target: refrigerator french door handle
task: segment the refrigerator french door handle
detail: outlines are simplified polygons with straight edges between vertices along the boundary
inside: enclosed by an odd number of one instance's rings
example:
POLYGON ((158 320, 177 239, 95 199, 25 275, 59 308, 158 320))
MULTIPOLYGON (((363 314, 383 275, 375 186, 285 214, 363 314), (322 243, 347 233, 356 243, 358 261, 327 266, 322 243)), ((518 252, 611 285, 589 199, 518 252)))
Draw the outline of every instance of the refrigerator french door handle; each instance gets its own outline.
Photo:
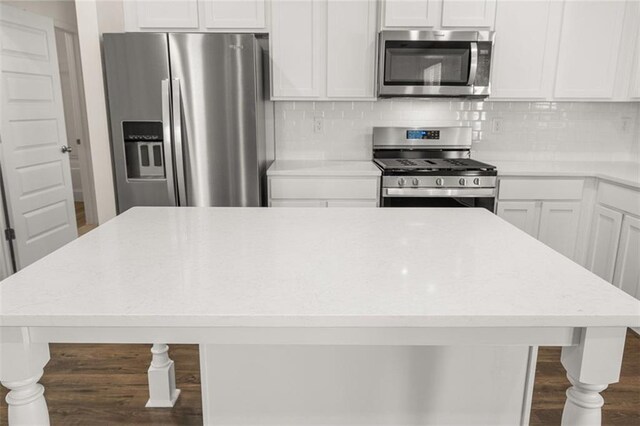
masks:
POLYGON ((469 86, 474 86, 477 73, 478 63, 478 48, 476 42, 472 42, 470 45, 471 51, 471 58, 468 83, 466 84, 469 86))
POLYGON ((172 79, 172 113, 175 155, 177 189, 178 205, 181 206, 186 206, 187 202, 184 165, 183 152, 183 139, 182 125, 181 102, 180 79, 172 79))
POLYGON ((172 204, 176 206, 176 201, 175 184, 173 168, 173 156, 171 143, 172 139, 171 124, 171 104, 170 83, 169 79, 162 79, 162 112, 163 134, 163 148, 164 154, 165 172, 167 183, 167 187, 169 199, 172 204))

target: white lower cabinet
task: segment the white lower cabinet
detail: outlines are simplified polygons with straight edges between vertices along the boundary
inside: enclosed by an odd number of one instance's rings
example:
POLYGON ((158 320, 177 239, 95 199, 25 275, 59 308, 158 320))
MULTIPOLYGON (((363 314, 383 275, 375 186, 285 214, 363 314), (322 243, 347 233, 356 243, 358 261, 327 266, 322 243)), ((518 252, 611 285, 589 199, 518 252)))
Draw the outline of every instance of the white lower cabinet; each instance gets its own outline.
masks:
POLYGON ((606 280, 611 282, 613 278, 617 251, 621 229, 623 215, 619 212, 597 204, 594 210, 594 217, 592 227, 592 238, 591 245, 592 249, 587 266, 589 270, 606 280))
POLYGON ((555 250, 570 258, 574 259, 578 232, 578 226, 581 208, 581 202, 533 201, 498 201, 497 214, 505 220, 543 242, 555 250))
POLYGON ((592 226, 588 267, 591 271, 633 296, 640 299, 640 190, 622 185, 617 185, 607 182, 601 182, 598 187, 597 199, 592 226))
POLYGON ((606 183, 599 186, 598 203, 595 208, 595 214, 592 227, 591 242, 591 250, 588 267, 592 271, 636 298, 640 298, 640 217, 640 191, 606 183))
POLYGON ((512 178, 500 179, 497 211, 498 215, 515 226, 543 242, 555 250, 571 259, 576 260, 576 248, 578 241, 584 183, 582 179, 512 178))
POLYGON ((500 179, 497 207, 497 215, 565 256, 583 265, 592 272, 640 300, 640 190, 601 179, 589 184, 582 178, 509 177, 500 179), (597 194, 595 198, 582 194, 595 194, 597 182, 597 194))
POLYGON ((613 284, 620 288, 629 294, 640 299, 640 219, 630 216, 624 216, 622 223, 620 240, 617 253, 617 257, 613 280, 613 284))
POLYGON ((379 203, 379 186, 380 178, 376 176, 315 176, 302 175, 298 176, 268 176, 268 207, 377 207, 379 203))
POLYGON ((327 207, 327 202, 324 200, 269 200, 269 207, 327 207))
POLYGON ((574 259, 578 234, 578 227, 580 216, 581 202, 566 202, 546 201, 541 203, 540 223, 539 226, 538 239, 560 253, 569 258, 574 259))
POLYGON ((536 237, 538 233, 538 225, 539 219, 537 209, 537 202, 533 201, 525 201, 521 202, 517 201, 503 201, 498 203, 497 214, 508 222, 531 235, 531 236, 536 237))

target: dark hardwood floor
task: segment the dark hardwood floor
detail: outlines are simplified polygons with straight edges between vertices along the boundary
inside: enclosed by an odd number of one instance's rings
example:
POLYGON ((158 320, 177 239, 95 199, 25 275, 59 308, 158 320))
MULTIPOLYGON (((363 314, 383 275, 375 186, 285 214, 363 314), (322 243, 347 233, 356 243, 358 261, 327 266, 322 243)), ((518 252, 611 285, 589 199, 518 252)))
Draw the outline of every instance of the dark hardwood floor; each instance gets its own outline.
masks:
MULTIPOLYGON (((85 345, 51 344, 51 358, 41 382, 45 387, 52 425, 201 425, 201 404, 200 381, 197 345, 172 345, 169 351, 176 364, 176 380, 182 393, 174 409, 158 408, 148 409, 144 407, 148 397, 146 370, 150 361, 149 345, 85 345)), ((635 426, 640 425, 640 337, 629 330, 620 382, 613 385, 603 393, 605 404, 603 411, 603 425, 635 426)), ((565 398, 565 392, 569 385, 564 370, 559 361, 561 351, 557 348, 540 348, 535 382, 531 425, 559 425, 565 398)), ((0 425, 6 425, 6 404, 3 399, 0 415, 0 425)), ((1 389, 0 394, 4 399, 5 390, 1 389)))
MULTIPOLYGON (((171 345, 170 354, 176 365, 176 381, 182 392, 175 408, 144 408, 148 395, 146 371, 150 361, 150 345, 84 345, 50 344, 51 358, 41 382, 45 387, 52 425, 201 425, 201 399, 198 348, 194 345, 171 345)), ((640 336, 629 330, 627 338, 620 382, 613 385, 602 394, 605 399, 603 414, 603 425, 640 426, 640 336)), ((559 348, 540 348, 539 352, 530 425, 559 425, 568 382, 561 364, 559 348)), ((6 390, 0 387, 0 425, 7 425, 7 408, 4 398, 6 390)), ((75 205, 81 213, 78 217, 79 234, 83 234, 92 228, 83 224, 84 212, 81 206, 75 205)))

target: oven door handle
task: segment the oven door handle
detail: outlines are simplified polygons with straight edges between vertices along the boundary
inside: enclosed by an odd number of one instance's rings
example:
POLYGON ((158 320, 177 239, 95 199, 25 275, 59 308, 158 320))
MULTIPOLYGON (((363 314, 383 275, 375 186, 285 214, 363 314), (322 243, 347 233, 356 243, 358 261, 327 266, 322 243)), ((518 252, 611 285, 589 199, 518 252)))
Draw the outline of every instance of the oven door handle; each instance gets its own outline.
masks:
POLYGON ((495 188, 471 188, 467 189, 461 188, 383 188, 383 197, 451 197, 466 198, 489 197, 495 197, 496 192, 495 188))
POLYGON ((467 86, 474 86, 476 78, 478 65, 478 48, 476 42, 472 42, 470 45, 471 52, 469 76, 467 86))

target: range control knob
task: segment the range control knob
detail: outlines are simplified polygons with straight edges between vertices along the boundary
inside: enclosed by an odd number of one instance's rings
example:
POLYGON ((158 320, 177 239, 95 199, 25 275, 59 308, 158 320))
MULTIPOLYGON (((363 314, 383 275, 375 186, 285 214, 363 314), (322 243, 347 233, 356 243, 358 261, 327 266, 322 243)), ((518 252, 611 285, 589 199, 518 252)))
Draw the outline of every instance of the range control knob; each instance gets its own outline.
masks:
POLYGON ((443 179, 441 178, 437 178, 435 182, 437 184, 435 185, 442 186, 443 184, 443 179))
POLYGON ((400 186, 404 186, 406 182, 404 178, 399 178, 398 181, 398 185, 400 186))
POLYGON ((412 183, 414 186, 418 186, 419 185, 419 181, 418 178, 413 178, 412 183))
POLYGON ((475 186, 476 185, 479 185, 480 183, 480 179, 478 178, 474 178, 473 182, 475 186))
POLYGON ((460 186, 465 186, 466 184, 466 179, 462 178, 459 181, 460 186))

